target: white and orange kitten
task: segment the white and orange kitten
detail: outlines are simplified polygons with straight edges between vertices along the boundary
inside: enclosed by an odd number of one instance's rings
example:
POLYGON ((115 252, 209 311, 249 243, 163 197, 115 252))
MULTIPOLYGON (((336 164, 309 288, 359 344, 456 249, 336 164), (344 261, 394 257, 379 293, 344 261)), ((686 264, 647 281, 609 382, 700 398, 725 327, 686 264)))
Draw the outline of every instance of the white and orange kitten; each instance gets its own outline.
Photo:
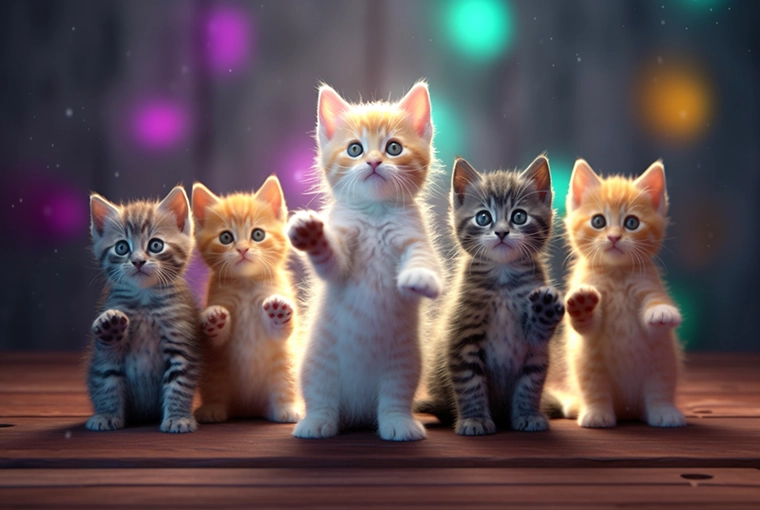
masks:
POLYGON ((559 353, 550 366, 549 386, 560 400, 565 417, 576 418, 582 427, 613 427, 618 419, 640 419, 652 426, 676 427, 686 425, 685 417, 673 404, 682 353, 674 330, 681 322, 681 316, 666 290, 653 259, 660 248, 666 229, 668 204, 664 167, 659 160, 635 180, 619 176, 600 178, 584 160, 577 160, 573 171, 567 203, 567 230, 575 259, 568 286, 565 339, 559 353))
POLYGON ((307 415, 294 428, 294 437, 321 438, 337 435, 341 428, 352 426, 376 426, 381 439, 402 441, 423 439, 426 435, 423 425, 412 416, 412 401, 419 383, 422 366, 420 339, 422 297, 436 298, 442 289, 438 261, 427 227, 428 211, 418 201, 433 161, 431 107, 427 85, 418 82, 399 103, 378 102, 349 104, 327 85, 320 87, 317 125, 318 163, 329 199, 321 212, 301 211, 291 218, 288 232, 293 246, 305 253, 316 274, 313 307, 301 380, 307 415))
POLYGON ((289 246, 284 230, 287 218, 287 211, 281 187, 276 177, 270 176, 256 194, 238 193, 219 198, 199 182, 193 186, 192 207, 197 221, 196 238, 202 257, 211 270, 207 306, 200 318, 205 337, 203 374, 199 386, 203 405, 195 411, 198 422, 221 422, 234 417, 264 417, 275 422, 295 422, 300 418, 295 377, 295 366, 297 357, 295 295, 287 265, 289 246))

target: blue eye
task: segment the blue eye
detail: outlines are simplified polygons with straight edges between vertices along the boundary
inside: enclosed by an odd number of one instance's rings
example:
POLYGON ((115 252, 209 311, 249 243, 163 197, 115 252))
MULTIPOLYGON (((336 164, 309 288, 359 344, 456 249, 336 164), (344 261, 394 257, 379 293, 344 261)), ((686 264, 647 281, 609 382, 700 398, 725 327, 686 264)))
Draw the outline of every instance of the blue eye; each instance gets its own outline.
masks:
POLYGON ((219 236, 219 240, 223 245, 227 245, 231 244, 234 240, 233 234, 231 232, 227 231, 223 231, 219 236))
POLYGON ((487 211, 484 210, 477 213, 475 217, 476 224, 480 226, 486 226, 492 223, 492 218, 491 214, 487 211))
POLYGON ((252 235, 252 239, 256 242, 260 242, 264 240, 265 236, 265 231, 259 228, 257 228, 253 230, 252 235))
POLYGON ((606 225, 606 221, 604 216, 600 214, 598 214, 591 218, 591 225, 596 229, 601 229, 605 227, 606 225))
POLYGON ((130 247, 128 242, 124 240, 121 240, 114 245, 114 250, 117 255, 122 256, 123 256, 130 252, 130 247))
POLYGON ((148 250, 153 253, 159 253, 163 250, 164 246, 164 242, 160 239, 156 238, 154 238, 149 241, 148 250))
POLYGON ((635 216, 631 215, 631 216, 626 217, 624 224, 626 229, 633 231, 637 229, 639 227, 640 223, 639 219, 635 216))
POLYGON ((357 142, 353 142, 348 146, 347 151, 348 155, 355 158, 356 157, 360 156, 363 152, 363 148, 361 144, 357 142))
POLYGON ((521 209, 516 209, 512 214, 512 222, 517 225, 522 225, 526 223, 528 216, 525 211, 521 209))
POLYGON ((396 156, 400 154, 402 152, 402 148, 401 144, 395 141, 391 141, 387 144, 386 149, 386 153, 392 156, 396 156))

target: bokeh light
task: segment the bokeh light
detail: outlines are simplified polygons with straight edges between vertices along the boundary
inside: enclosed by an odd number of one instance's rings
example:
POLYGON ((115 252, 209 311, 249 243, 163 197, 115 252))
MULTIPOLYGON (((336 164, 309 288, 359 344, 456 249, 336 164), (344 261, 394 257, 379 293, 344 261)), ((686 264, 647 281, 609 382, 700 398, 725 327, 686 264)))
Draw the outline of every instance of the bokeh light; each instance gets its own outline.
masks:
POLYGON ((225 5, 212 8, 205 15, 202 28, 204 59, 210 71, 217 75, 228 75, 242 69, 249 60, 252 42, 252 29, 250 17, 243 11, 235 7, 225 5))
POLYGON ((710 83, 705 74, 695 66, 684 62, 665 63, 648 66, 641 75, 638 85, 638 110, 645 127, 654 135, 673 139, 677 141, 692 141, 704 132, 710 120, 712 109, 713 96, 710 83))
POLYGON ((682 282, 671 282, 670 294, 677 307, 681 313, 683 320, 677 331, 682 344, 687 348, 693 348, 698 347, 702 325, 700 318, 699 302, 698 301, 699 289, 692 288, 688 285, 682 282))
POLYGON ((711 11, 722 4, 726 3, 726 0, 679 0, 678 4, 691 9, 695 11, 711 11))
POLYGON ((305 206, 313 197, 312 191, 318 180, 312 169, 314 163, 315 153, 314 140, 306 134, 301 137, 295 138, 284 145, 278 162, 273 170, 280 180, 289 210, 305 206))
POLYGON ((184 140, 189 131, 189 116, 185 109, 178 103, 169 99, 150 99, 141 103, 135 108, 132 118, 132 134, 138 145, 145 149, 161 151, 171 149, 184 140))
POLYGON ((513 11, 510 2, 503 0, 449 0, 443 12, 442 28, 450 44, 468 58, 480 61, 490 61, 504 54, 510 47, 514 39, 515 24, 513 11))
POLYGON ((461 126, 464 121, 462 114, 454 107, 453 103, 437 94, 431 94, 432 114, 434 126, 434 144, 437 156, 444 168, 446 175, 450 175, 455 157, 459 155, 466 156, 467 141, 465 133, 461 126))
POLYGON ((569 190, 570 180, 574 163, 572 160, 560 156, 555 158, 548 154, 549 159, 552 183, 552 187, 554 192, 553 203, 553 207, 557 212, 556 217, 560 220, 564 220, 566 213, 566 198, 569 190))

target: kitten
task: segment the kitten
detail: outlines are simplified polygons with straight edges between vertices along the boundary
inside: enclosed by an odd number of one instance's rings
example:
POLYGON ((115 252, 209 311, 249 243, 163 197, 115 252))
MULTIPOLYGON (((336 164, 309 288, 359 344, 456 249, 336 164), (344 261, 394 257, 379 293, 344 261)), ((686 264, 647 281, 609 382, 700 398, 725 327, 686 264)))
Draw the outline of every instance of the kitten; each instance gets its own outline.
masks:
POLYGON ((452 226, 461 250, 455 279, 442 316, 445 329, 434 344, 434 352, 428 379, 429 400, 419 402, 416 410, 437 415, 445 424, 454 421, 456 434, 479 435, 495 433, 496 425, 530 431, 547 430, 548 421, 539 408, 548 362, 548 343, 564 313, 559 291, 547 285, 546 244, 551 237, 553 216, 550 172, 548 160, 540 155, 524 172, 496 171, 481 175, 462 158, 455 160, 452 182, 451 207, 452 226))
POLYGON ((191 292, 183 277, 193 246, 193 227, 188 200, 183 188, 178 186, 161 202, 138 201, 116 206, 98 194, 91 194, 91 231, 95 256, 101 264, 107 283, 104 310, 92 324, 93 342, 89 354, 88 388, 95 413, 85 424, 89 430, 114 430, 135 422, 161 422, 160 431, 178 433, 195 431, 198 425, 192 415, 192 406, 199 366, 198 339, 200 333, 197 308, 191 292))
POLYGON ((562 402, 564 416, 577 419, 582 427, 613 427, 617 418, 645 420, 650 426, 673 427, 686 425, 684 415, 673 405, 681 355, 674 329, 681 323, 681 315, 668 295, 653 260, 661 245, 666 230, 668 202, 664 169, 661 161, 656 161, 636 180, 618 176, 601 179, 584 160, 577 160, 573 172, 567 202, 567 231, 575 259, 568 285, 567 306, 569 325, 556 367, 558 374, 566 366, 566 378, 555 376, 553 367, 549 386, 562 402))
POLYGON ((193 187, 192 208, 198 223, 196 237, 200 253, 211 271, 206 308, 201 315, 201 323, 205 335, 204 352, 205 368, 199 387, 203 405, 194 413, 199 422, 221 422, 233 417, 264 417, 275 422, 296 422, 300 417, 296 402, 297 398, 294 371, 295 354, 292 337, 296 322, 291 276, 286 267, 289 247, 284 231, 287 211, 280 183, 275 176, 270 176, 256 194, 238 193, 219 198, 198 182, 193 187))
POLYGON ((419 382, 422 363, 420 341, 421 297, 436 298, 441 290, 439 263, 426 226, 428 210, 417 201, 433 162, 431 107, 427 85, 418 82, 400 102, 348 103, 326 84, 319 91, 317 132, 318 160, 330 198, 321 212, 301 211, 291 218, 288 231, 293 245, 307 256, 322 284, 315 291, 307 350, 301 375, 307 415, 294 428, 295 437, 316 438, 335 436, 343 426, 377 426, 380 437, 386 440, 421 440, 426 435, 423 425, 412 416, 412 401, 419 382))

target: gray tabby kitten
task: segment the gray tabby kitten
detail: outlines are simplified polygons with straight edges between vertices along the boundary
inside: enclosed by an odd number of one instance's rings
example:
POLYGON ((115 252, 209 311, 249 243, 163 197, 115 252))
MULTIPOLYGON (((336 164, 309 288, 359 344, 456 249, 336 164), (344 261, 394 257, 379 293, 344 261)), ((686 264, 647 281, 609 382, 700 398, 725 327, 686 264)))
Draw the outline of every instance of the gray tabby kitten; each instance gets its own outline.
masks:
POLYGON ((139 201, 117 206, 97 194, 91 195, 91 229, 94 254, 100 263, 107 281, 104 310, 92 324, 93 343, 89 353, 88 388, 95 413, 85 424, 89 430, 111 430, 123 428, 126 423, 161 422, 160 431, 176 433, 191 432, 198 428, 191 411, 199 368, 199 311, 183 275, 193 249, 193 227, 188 200, 183 188, 175 187, 161 203, 139 201))
POLYGON ((455 421, 455 432, 462 435, 479 435, 495 433, 496 424, 518 430, 535 431, 548 429, 548 421, 539 408, 548 365, 548 344, 565 311, 559 291, 547 285, 545 246, 551 235, 553 214, 551 182, 548 160, 540 155, 524 172, 496 171, 482 175, 463 159, 457 159, 454 166, 451 195, 453 228, 461 248, 456 279, 442 315, 446 329, 437 341, 428 382, 429 399, 418 403, 416 410, 436 415, 444 423, 455 421))

